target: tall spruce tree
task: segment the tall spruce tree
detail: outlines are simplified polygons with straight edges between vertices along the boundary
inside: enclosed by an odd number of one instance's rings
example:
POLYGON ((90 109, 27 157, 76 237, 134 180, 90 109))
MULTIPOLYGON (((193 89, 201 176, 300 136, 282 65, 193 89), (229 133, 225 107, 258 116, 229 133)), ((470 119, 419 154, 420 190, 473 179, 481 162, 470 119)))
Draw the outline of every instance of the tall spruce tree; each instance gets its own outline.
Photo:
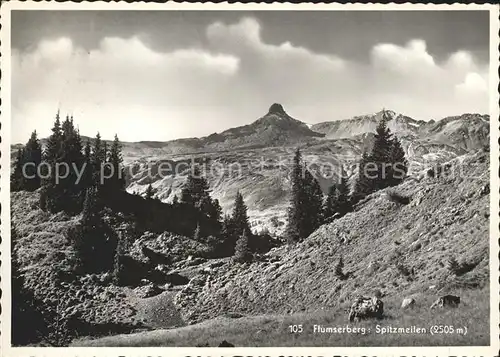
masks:
POLYGON ((369 155, 364 151, 358 165, 358 171, 356 179, 354 184, 353 191, 351 197, 351 204, 354 205, 368 195, 373 192, 373 180, 374 174, 371 170, 373 165, 371 163, 369 155))
POLYGON ((194 208, 193 212, 197 212, 196 217, 192 217, 193 221, 198 221, 201 228, 202 235, 206 236, 208 235, 219 236, 221 228, 220 220, 222 212, 219 203, 214 200, 210 197, 210 191, 208 182, 205 177, 202 176, 199 168, 196 165, 192 170, 191 174, 188 176, 185 184, 181 191, 181 195, 180 199, 181 203, 194 208))
POLYGON ((55 174, 56 170, 56 165, 62 162, 62 152, 63 134, 61 126, 59 110, 58 110, 55 120, 53 128, 51 129, 52 133, 48 138, 46 147, 43 156, 49 167, 49 173, 45 170, 41 171, 42 177, 47 177, 42 180, 43 189, 42 190, 40 200, 42 206, 42 200, 44 208, 52 212, 57 212, 63 209, 62 201, 64 200, 62 187, 60 186, 55 174))
POLYGON ((387 126, 387 123, 390 119, 384 109, 382 119, 379 123, 376 130, 375 139, 370 155, 364 153, 360 161, 358 177, 353 191, 352 202, 355 203, 372 192, 400 183, 403 179, 407 172, 407 162, 404 151, 398 138, 393 136, 387 126))
POLYGON ((391 150, 392 142, 392 135, 389 128, 386 126, 389 119, 384 109, 382 117, 376 129, 375 138, 372 150, 370 156, 370 160, 376 167, 376 176, 371 180, 373 191, 387 187, 388 179, 388 175, 390 168, 389 154, 391 150))
POLYGON ((55 120, 53 128, 51 129, 52 133, 48 138, 46 148, 44 154, 44 160, 51 164, 57 162, 61 154, 62 150, 62 141, 63 141, 61 125, 60 120, 60 115, 58 110, 55 120))
POLYGON ((305 228, 305 234, 304 239, 306 237, 319 227, 323 221, 323 212, 322 208, 323 198, 323 194, 319 183, 315 177, 306 169, 304 169, 305 173, 304 175, 305 199, 305 213, 306 213, 304 222, 305 228))
POLYGON ((91 158, 92 168, 92 178, 93 184, 98 187, 101 183, 101 168, 105 160, 105 153, 102 140, 99 131, 95 138, 92 150, 91 158))
POLYGON ((286 238, 289 243, 297 242, 305 236, 303 229, 302 223, 305 214, 303 204, 305 201, 305 197, 304 183, 302 177, 303 173, 302 156, 300 151, 297 147, 293 160, 293 166, 290 179, 291 179, 291 199, 290 206, 288 210, 288 224, 286 230, 286 238))
POLYGON ((156 190, 151 186, 153 185, 149 184, 145 192, 145 198, 146 200, 150 200, 154 199, 156 192, 156 190))
POLYGON ((19 148, 17 152, 16 157, 12 171, 11 178, 11 191, 13 192, 20 191, 24 189, 24 180, 23 169, 25 156, 24 153, 24 148, 19 148))
POLYGON ((109 180, 109 186, 113 190, 123 190, 125 187, 125 182, 123 169, 122 167, 123 159, 121 150, 122 150, 121 144, 119 140, 117 135, 115 134, 114 140, 111 146, 109 153, 109 162, 112 168, 112 176, 109 180))
POLYGON ((250 226, 247 213, 247 207, 244 201, 242 194, 238 191, 236 195, 235 202, 233 210, 231 219, 232 223, 232 230, 233 228, 232 234, 238 236, 242 235, 245 230, 249 235, 250 231, 250 226))
POLYGON ((388 159, 391 166, 388 175, 388 179, 387 186, 393 186, 397 185, 402 182, 407 173, 408 169, 408 163, 405 154, 404 150, 400 142, 395 135, 391 142, 391 147, 389 151, 388 159))
POLYGON ((313 232, 322 223, 323 217, 322 207, 323 199, 323 195, 319 183, 309 171, 305 167, 303 163, 302 156, 299 149, 297 149, 293 161, 293 166, 291 174, 291 183, 292 188, 290 204, 288 212, 288 224, 286 230, 287 241, 291 243, 299 241, 305 238, 313 232))
POLYGON ((26 145, 24 151, 24 157, 23 161, 24 165, 26 165, 24 174, 23 175, 23 189, 30 191, 34 191, 40 187, 41 183, 41 179, 38 173, 39 166, 42 161, 42 148, 37 136, 36 130, 31 135, 31 136, 26 145))
POLYGON ((72 117, 67 116, 62 125, 63 136, 62 147, 61 162, 66 164, 65 169, 68 170, 66 178, 61 178, 59 185, 59 189, 62 193, 65 201, 60 203, 62 208, 66 213, 75 214, 81 212, 84 199, 85 199, 85 191, 82 189, 83 185, 82 178, 77 175, 82 170, 84 162, 84 157, 82 153, 82 144, 80 135, 74 124, 72 117))
POLYGON ((80 261, 82 271, 86 273, 96 273, 113 269, 114 260, 117 246, 117 239, 102 219, 102 203, 97 188, 91 186, 86 192, 80 224, 71 236, 76 251, 80 261))
POLYGON ((198 167, 195 167, 190 175, 188 175, 186 183, 181 191, 181 202, 196 208, 199 208, 204 198, 210 198, 209 193, 209 186, 207 180, 202 176, 200 171, 198 167))

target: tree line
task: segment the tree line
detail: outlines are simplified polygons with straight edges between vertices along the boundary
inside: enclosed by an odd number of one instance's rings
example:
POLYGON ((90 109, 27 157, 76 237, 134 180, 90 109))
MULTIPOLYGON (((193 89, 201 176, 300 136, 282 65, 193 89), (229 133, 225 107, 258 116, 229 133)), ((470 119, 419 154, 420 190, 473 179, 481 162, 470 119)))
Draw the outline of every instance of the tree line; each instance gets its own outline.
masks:
POLYGON ((193 166, 179 197, 175 197, 171 205, 154 198, 156 193, 151 184, 147 187, 144 197, 126 193, 121 143, 116 135, 110 146, 98 133, 92 143, 88 138, 84 144, 71 116, 62 121, 58 112, 44 150, 35 130, 24 147, 18 150, 11 177, 11 191, 40 191, 40 209, 53 213, 62 212, 71 215, 81 215, 78 225, 69 232, 68 236, 79 256, 79 270, 83 272, 96 272, 116 270, 116 254, 127 254, 121 249, 118 235, 103 219, 106 209, 127 213, 129 218, 137 229, 137 233, 148 231, 158 232, 169 231, 188 236, 212 247, 214 256, 233 256, 239 239, 248 241, 248 253, 266 250, 271 238, 252 234, 248 218, 247 207, 241 193, 237 193, 232 214, 224 216, 218 200, 211 197, 208 182, 201 174, 197 166, 193 166))
POLYGON ((339 182, 330 187, 328 194, 325 198, 318 182, 311 172, 306 168, 299 148, 295 153, 291 175, 291 196, 288 214, 288 222, 285 233, 286 239, 289 243, 299 242, 307 237, 321 225, 335 218, 341 217, 352 210, 355 205, 369 194, 386 187, 398 185, 404 178, 407 172, 407 162, 404 151, 398 138, 392 134, 386 123, 389 119, 384 110, 382 119, 377 126, 373 146, 370 152, 364 152, 358 166, 358 173, 352 189, 350 188, 346 177, 342 176, 339 182))

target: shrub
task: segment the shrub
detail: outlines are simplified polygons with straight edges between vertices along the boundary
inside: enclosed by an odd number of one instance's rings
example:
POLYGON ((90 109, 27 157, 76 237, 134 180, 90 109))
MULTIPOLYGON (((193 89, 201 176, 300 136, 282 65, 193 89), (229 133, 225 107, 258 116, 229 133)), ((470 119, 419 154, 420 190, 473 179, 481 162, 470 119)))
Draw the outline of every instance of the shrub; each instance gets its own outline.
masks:
POLYGON ((389 201, 399 204, 405 205, 409 203, 411 200, 411 198, 400 194, 396 192, 392 191, 391 191, 387 193, 387 198, 388 196, 389 201))
POLYGON ((342 256, 341 256, 337 264, 336 264, 334 272, 335 276, 341 280, 343 280, 345 279, 345 275, 343 271, 344 265, 342 256))
POLYGON ((450 257, 447 263, 447 267, 450 273, 456 276, 460 276, 473 270, 477 265, 477 263, 459 262, 457 261, 455 257, 451 256, 453 257, 450 257))

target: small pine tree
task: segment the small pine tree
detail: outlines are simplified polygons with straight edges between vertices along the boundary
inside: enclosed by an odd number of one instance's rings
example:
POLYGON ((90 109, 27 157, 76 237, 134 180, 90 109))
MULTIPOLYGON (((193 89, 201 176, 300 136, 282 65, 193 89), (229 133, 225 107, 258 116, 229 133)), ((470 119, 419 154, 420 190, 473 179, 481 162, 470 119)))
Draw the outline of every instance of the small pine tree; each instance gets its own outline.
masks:
POLYGON ((299 149, 297 149, 293 161, 293 167, 291 175, 292 191, 290 205, 288 212, 288 224, 286 230, 287 242, 292 243, 297 242, 304 239, 320 226, 323 220, 323 194, 320 185, 314 176, 307 170, 303 164, 301 154, 299 149))
POLYGON ((200 224, 198 223, 194 232, 193 236, 193 240, 198 241, 202 238, 201 233, 201 231, 200 224))
POLYGON ((323 194, 319 183, 313 175, 307 170, 305 170, 304 180, 305 194, 305 198, 306 198, 304 207, 305 215, 304 226, 306 227, 305 232, 304 238, 308 236, 322 224, 323 220, 323 212, 322 208, 323 200, 323 194))
POLYGON ((343 271, 344 265, 342 255, 339 259, 338 263, 336 264, 334 272, 335 276, 342 280, 345 278, 345 275, 343 271))
POLYGON ((153 188, 151 184, 149 184, 145 192, 145 198, 146 200, 150 200, 154 199, 155 193, 156 195, 156 190, 153 188))
POLYGON ((302 156, 300 151, 297 147, 293 160, 293 166, 290 179, 291 179, 291 199, 288 211, 288 223, 286 229, 286 236, 288 243, 294 243, 299 241, 304 235, 303 233, 302 222, 304 214, 303 209, 303 203, 305 202, 304 191, 302 176, 303 173, 302 156))
POLYGON ((173 205, 177 205, 179 204, 179 200, 177 195, 174 195, 172 202, 173 205))
POLYGON ((235 251, 234 257, 235 261, 242 263, 250 262, 252 260, 252 256, 249 247, 249 240, 248 231, 244 229, 243 233, 236 242, 235 251))

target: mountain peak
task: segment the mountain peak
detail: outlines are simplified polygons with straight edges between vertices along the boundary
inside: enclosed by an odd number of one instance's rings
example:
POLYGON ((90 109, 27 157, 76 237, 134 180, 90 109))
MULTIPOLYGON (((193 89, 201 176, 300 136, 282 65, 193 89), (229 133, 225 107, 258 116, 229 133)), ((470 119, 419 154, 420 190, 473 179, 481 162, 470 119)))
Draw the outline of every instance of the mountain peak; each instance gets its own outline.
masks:
POLYGON ((286 113, 282 105, 278 103, 275 103, 271 105, 269 109, 268 114, 277 114, 286 115, 286 113))

